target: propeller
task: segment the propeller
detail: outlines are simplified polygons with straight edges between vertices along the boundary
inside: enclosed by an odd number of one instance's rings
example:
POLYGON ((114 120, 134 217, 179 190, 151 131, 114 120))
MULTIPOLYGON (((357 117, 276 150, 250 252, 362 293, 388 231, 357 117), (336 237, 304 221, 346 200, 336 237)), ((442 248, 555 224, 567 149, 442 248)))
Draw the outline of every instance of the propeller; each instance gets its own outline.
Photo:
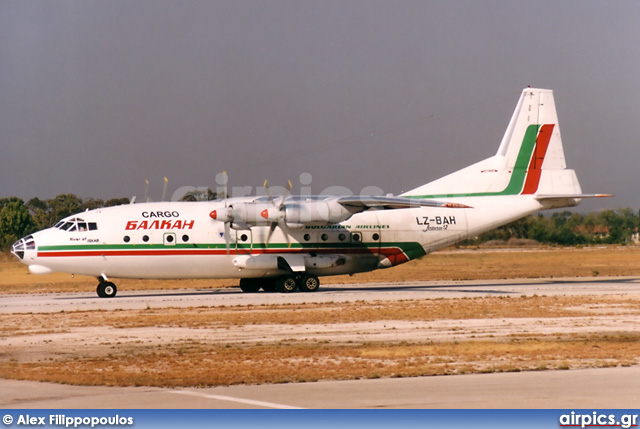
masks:
POLYGON ((293 186, 290 179, 283 195, 278 197, 274 198, 268 186, 268 182, 266 179, 263 185, 268 196, 268 202, 264 202, 259 200, 249 201, 240 201, 235 203, 229 204, 226 191, 227 187, 228 179, 226 171, 216 175, 217 183, 223 187, 218 186, 217 190, 218 194, 224 193, 224 207, 213 210, 208 215, 213 219, 224 223, 224 234, 227 253, 230 254, 231 236, 231 229, 250 229, 254 226, 268 226, 269 228, 264 246, 267 247, 277 226, 280 227, 285 234, 288 246, 291 247, 288 230, 285 217, 286 213, 285 202, 291 192, 293 186))
MULTIPOLYGON (((279 213, 276 220, 272 221, 270 225, 269 230, 265 244, 267 248, 274 231, 276 227, 280 227, 285 234, 285 235, 289 249, 291 246, 288 230, 286 226, 284 209, 285 211, 285 201, 287 196, 291 194, 292 184, 289 179, 287 185, 285 188, 285 194, 281 196, 280 204, 277 205, 267 185, 267 180, 265 180, 264 185, 270 201, 274 206, 274 207, 279 213)), ((268 219, 268 215, 266 212, 264 217, 268 219)))
POLYGON ((224 198, 224 209, 222 213, 219 213, 218 210, 214 210, 210 213, 210 217, 215 220, 219 220, 224 222, 224 233, 226 252, 228 256, 230 254, 231 224, 233 218, 232 207, 228 207, 228 175, 226 170, 216 175, 216 181, 218 185, 216 189, 217 196, 218 195, 222 194, 224 198))

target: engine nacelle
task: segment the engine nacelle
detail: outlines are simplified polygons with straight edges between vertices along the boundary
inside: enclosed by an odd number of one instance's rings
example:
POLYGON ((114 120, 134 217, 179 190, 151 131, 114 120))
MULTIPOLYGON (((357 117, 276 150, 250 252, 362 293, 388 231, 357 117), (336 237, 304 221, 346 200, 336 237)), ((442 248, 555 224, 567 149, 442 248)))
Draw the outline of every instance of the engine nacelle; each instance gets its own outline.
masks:
POLYGON ((327 225, 341 222, 350 218, 353 214, 334 199, 316 200, 300 202, 294 202, 286 204, 285 209, 285 220, 287 224, 310 225, 327 225))
POLYGON ((278 210, 278 207, 272 203, 256 203, 250 202, 248 203, 240 203, 232 205, 233 221, 245 224, 251 226, 268 226, 272 223, 281 221, 285 215, 284 211, 278 210))
POLYGON ((212 211, 210 214, 210 218, 226 222, 232 222, 232 227, 236 227, 243 229, 254 226, 268 226, 275 222, 277 223, 283 220, 285 213, 272 203, 260 203, 248 202, 246 203, 236 203, 225 208, 212 211))
POLYGON ((212 219, 231 223, 232 228, 246 229, 255 226, 269 226, 275 223, 280 224, 284 222, 290 229, 303 229, 306 225, 322 226, 341 222, 350 218, 354 214, 346 209, 334 198, 318 200, 296 201, 286 202, 282 208, 272 202, 249 202, 235 203, 224 208, 214 210, 209 214, 212 219))

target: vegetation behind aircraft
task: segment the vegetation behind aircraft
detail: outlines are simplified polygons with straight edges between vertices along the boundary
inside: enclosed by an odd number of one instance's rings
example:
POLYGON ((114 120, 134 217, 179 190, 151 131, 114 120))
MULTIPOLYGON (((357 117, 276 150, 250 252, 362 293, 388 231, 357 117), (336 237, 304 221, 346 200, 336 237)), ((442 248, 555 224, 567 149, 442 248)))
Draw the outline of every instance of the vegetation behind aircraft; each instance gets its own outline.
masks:
MULTIPOLYGON (((638 241, 638 231, 640 227, 640 212, 629 208, 605 210, 586 214, 563 211, 545 215, 541 214, 531 215, 483 234, 472 240, 467 240, 461 244, 480 244, 493 240, 527 239, 546 244, 569 245, 608 244, 631 244, 638 241)), ((129 203, 129 198, 116 198, 105 200, 94 198, 81 198, 73 194, 61 194, 45 201, 34 197, 26 202, 19 197, 0 198, 0 249, 6 250, 19 238, 36 231, 50 227, 63 218, 86 210, 129 203)), ((187 193, 180 199, 184 201, 198 201, 203 196, 187 193)), ((206 199, 215 199, 215 193, 209 193, 206 199)))

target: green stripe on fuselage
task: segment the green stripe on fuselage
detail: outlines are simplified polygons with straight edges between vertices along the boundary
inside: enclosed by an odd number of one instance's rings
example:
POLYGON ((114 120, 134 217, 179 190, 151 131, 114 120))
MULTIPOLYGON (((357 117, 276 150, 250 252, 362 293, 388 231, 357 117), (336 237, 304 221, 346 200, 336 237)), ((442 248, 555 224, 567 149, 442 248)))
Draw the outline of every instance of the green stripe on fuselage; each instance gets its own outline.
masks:
MULTIPOLYGON (((362 249, 366 249, 375 252, 379 249, 399 248, 410 260, 427 254, 418 242, 375 242, 341 243, 305 243, 270 243, 266 245, 262 243, 230 243, 231 252, 240 251, 245 252, 270 250, 276 252, 280 250, 286 251, 288 250, 311 253, 336 248, 336 252, 362 249)), ((226 243, 192 243, 188 244, 177 244, 169 246, 161 244, 90 244, 68 245, 38 246, 38 252, 42 252, 101 251, 165 250, 178 249, 182 250, 195 249, 226 249, 226 243)))

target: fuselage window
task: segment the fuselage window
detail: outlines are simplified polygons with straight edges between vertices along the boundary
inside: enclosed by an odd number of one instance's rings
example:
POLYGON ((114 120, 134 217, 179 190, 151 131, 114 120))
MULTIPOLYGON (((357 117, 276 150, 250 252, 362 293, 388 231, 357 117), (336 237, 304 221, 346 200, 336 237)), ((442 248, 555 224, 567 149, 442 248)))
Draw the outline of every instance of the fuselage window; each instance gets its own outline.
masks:
POLYGON ((321 237, 322 241, 327 241, 328 237, 328 235, 326 234, 322 234, 321 237))
POLYGON ((338 237, 340 241, 344 241, 346 239, 346 235, 344 233, 340 233, 338 237))
POLYGON ((189 240, 189 236, 185 234, 185 235, 182 236, 183 243, 184 242, 188 242, 189 240))
POLYGON ((380 237, 379 235, 380 234, 374 233, 372 237, 372 238, 374 241, 378 241, 380 237))
POLYGON ((130 241, 130 237, 128 236, 124 236, 123 241, 127 243, 130 241))
POLYGON ((304 236, 304 240, 307 241, 309 241, 311 238, 310 234, 305 234, 304 236))
POLYGON ((145 235, 142 237, 142 238, 144 242, 148 242, 149 240, 149 236, 145 235))

